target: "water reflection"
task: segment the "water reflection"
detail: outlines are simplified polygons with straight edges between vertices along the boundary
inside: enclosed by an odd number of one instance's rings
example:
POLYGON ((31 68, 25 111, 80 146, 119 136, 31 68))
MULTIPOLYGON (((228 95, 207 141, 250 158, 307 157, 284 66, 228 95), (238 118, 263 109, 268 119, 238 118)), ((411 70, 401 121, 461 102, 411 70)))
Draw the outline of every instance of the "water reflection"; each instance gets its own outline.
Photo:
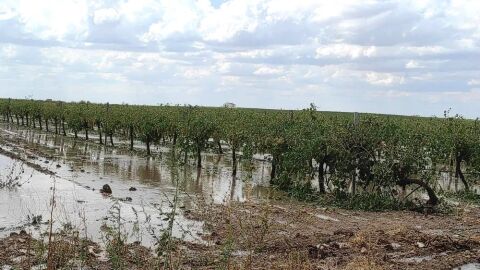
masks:
MULTIPOLYGON (((58 136, 37 130, 25 129, 14 126, 3 126, 7 132, 3 135, 12 138, 19 137, 25 139, 27 149, 37 150, 45 155, 62 161, 71 171, 60 170, 61 175, 68 178, 72 175, 79 181, 83 178, 101 177, 114 181, 132 182, 131 184, 139 183, 154 188, 162 187, 167 188, 173 188, 172 174, 176 173, 183 178, 181 187, 184 192, 202 194, 205 198, 210 198, 217 203, 221 203, 227 199, 231 200, 244 201, 248 199, 259 199, 268 198, 272 191, 268 188, 270 178, 269 174, 270 164, 264 161, 254 161, 247 171, 240 166, 236 177, 232 177, 231 160, 229 156, 210 154, 203 155, 203 167, 200 171, 192 164, 180 165, 176 158, 176 152, 163 147, 158 147, 159 151, 155 157, 146 157, 134 154, 122 147, 118 148, 105 147, 95 143, 58 136), (80 173, 84 171, 92 176, 86 176, 80 173)), ((121 146, 121 141, 117 139, 116 144, 121 146)))
MULTIPOLYGON (((174 198, 177 183, 180 190, 179 203, 183 209, 191 208, 199 196, 208 201, 216 203, 224 203, 230 200, 242 201, 251 200, 265 200, 276 194, 268 187, 269 179, 269 164, 263 161, 254 161, 249 170, 239 169, 236 177, 232 177, 231 161, 228 156, 209 154, 203 156, 203 168, 197 168, 193 162, 181 165, 177 158, 178 153, 165 147, 156 147, 158 151, 154 158, 132 153, 125 148, 119 139, 115 139, 116 148, 106 147, 90 141, 76 140, 39 131, 4 125, 0 131, 5 144, 4 149, 24 151, 26 157, 38 156, 38 159, 29 159, 56 172, 55 182, 57 186, 59 206, 55 214, 58 224, 71 223, 78 226, 82 225, 82 216, 86 217, 89 235, 99 241, 102 224, 108 221, 108 214, 112 205, 116 200, 120 204, 126 228, 132 228, 134 220, 140 218, 140 222, 145 222, 145 215, 153 217, 150 225, 159 230, 166 225, 160 213, 171 211, 171 203, 174 198), (113 197, 104 197, 97 191, 105 184, 109 184, 113 191, 113 197), (130 187, 135 187, 137 191, 130 191, 130 187), (143 213, 144 217, 138 217, 137 213, 143 213), (123 200, 128 197, 131 201, 123 200)), ((49 202, 53 180, 48 176, 30 170, 35 175, 29 183, 16 191, 1 191, 1 203, 9 206, 0 209, 0 229, 5 233, 27 223, 27 216, 36 215, 48 216, 49 202)), ((188 220, 180 210, 174 229, 174 235, 178 237, 185 234, 185 228, 189 228, 190 235, 187 240, 200 241, 196 234, 203 230, 201 222, 188 220)), ((141 241, 146 245, 151 245, 153 240, 148 234, 148 228, 143 228, 144 239, 141 241)), ((6 157, 2 157, 0 163, 7 164, 6 157)))

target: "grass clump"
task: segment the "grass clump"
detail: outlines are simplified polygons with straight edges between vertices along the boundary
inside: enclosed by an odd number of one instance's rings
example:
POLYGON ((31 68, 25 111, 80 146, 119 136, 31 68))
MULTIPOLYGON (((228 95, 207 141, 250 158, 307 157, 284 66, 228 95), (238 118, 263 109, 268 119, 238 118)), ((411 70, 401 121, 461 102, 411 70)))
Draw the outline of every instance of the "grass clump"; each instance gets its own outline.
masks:
POLYGON ((442 195, 446 198, 457 200, 461 202, 470 203, 478 205, 480 205, 480 194, 478 194, 472 191, 466 191, 450 192, 446 191, 448 192, 443 192, 442 195))
POLYGON ((416 207, 414 203, 410 201, 401 201, 387 193, 362 193, 353 195, 345 192, 339 191, 335 191, 334 193, 325 195, 319 198, 320 203, 325 205, 329 205, 345 209, 354 210, 372 211, 374 212, 394 210, 410 210, 416 207))

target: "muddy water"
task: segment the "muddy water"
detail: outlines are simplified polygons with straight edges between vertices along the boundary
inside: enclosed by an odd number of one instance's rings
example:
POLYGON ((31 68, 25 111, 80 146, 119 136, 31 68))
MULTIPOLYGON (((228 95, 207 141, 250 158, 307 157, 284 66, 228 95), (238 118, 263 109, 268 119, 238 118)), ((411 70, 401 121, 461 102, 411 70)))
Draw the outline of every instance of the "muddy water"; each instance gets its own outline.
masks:
MULTIPOLYGON (((92 188, 88 188, 76 182, 70 181, 65 178, 47 175, 24 166, 23 173, 15 172, 22 186, 11 189, 0 189, 0 236, 21 229, 25 229, 37 235, 47 230, 47 222, 50 218, 51 200, 55 191, 55 206, 52 212, 55 230, 67 226, 81 230, 81 234, 100 242, 102 238, 102 225, 107 224, 113 225, 113 213, 116 213, 115 207, 119 208, 122 218, 122 226, 125 232, 133 233, 136 222, 140 227, 138 233, 129 238, 133 241, 139 241, 148 246, 153 245, 153 238, 147 233, 151 227, 158 231, 166 225, 160 212, 170 212, 171 208, 167 202, 173 199, 169 194, 162 194, 156 197, 154 193, 145 193, 137 195, 130 195, 133 202, 124 202, 113 196, 105 196, 92 188), (145 223, 147 216, 153 216, 149 224, 145 223)), ((180 237, 184 235, 184 230, 191 233, 185 235, 185 239, 189 241, 200 241, 198 235, 203 231, 202 223, 186 219, 180 211, 176 218, 177 223, 173 229, 174 235, 180 237)), ((11 167, 19 162, 0 155, 0 169, 2 176, 12 172, 11 167)), ((122 195, 127 193, 118 189, 116 193, 122 195)), ((183 205, 187 205, 186 200, 181 199, 183 205)))
MULTIPOLYGON (((203 157, 203 169, 197 170, 196 166, 178 164, 168 149, 159 149, 154 158, 130 153, 122 148, 104 147, 94 142, 77 141, 47 133, 2 125, 0 132, 1 140, 0 147, 28 158, 33 162, 56 173, 54 177, 40 173, 24 165, 17 173, 22 186, 17 188, 0 190, 0 234, 6 234, 20 228, 26 228, 38 233, 46 229, 46 225, 31 225, 33 216, 42 216, 41 223, 49 220, 51 206, 50 202, 55 184, 56 205, 53 219, 57 228, 69 223, 99 242, 102 237, 101 226, 113 218, 114 205, 120 208, 124 229, 128 232, 134 232, 133 228, 139 225, 139 232, 130 236, 130 241, 140 241, 149 247, 154 241, 148 232, 153 228, 159 233, 166 225, 164 213, 170 212, 177 184, 179 188, 179 207, 173 232, 176 237, 181 237, 189 241, 201 241, 199 236, 203 233, 202 222, 190 220, 184 216, 199 197, 215 203, 223 203, 229 200, 243 201, 267 199, 275 193, 268 187, 270 167, 267 161, 255 161, 252 169, 241 168, 235 178, 231 176, 231 162, 227 156, 208 154, 203 157), (109 184, 113 191, 112 196, 104 196, 98 190, 105 184, 109 184), (132 186, 137 191, 129 191, 132 186), (151 222, 146 222, 148 215, 151 222)), ((11 172, 17 162, 4 156, 0 156, 0 168, 2 175, 11 172)))
POLYGON ((453 269, 454 270, 479 270, 480 268, 480 263, 469 263, 471 264, 467 264, 453 269))

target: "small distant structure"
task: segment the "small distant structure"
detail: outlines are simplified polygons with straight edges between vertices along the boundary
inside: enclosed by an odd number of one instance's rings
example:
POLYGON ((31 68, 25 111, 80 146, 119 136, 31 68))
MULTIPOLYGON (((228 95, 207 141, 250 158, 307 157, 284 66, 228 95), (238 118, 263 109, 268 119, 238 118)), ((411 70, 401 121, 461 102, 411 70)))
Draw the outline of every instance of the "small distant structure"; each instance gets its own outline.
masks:
POLYGON ((223 107, 226 108, 236 108, 236 104, 229 102, 225 103, 224 103, 223 107))
POLYGON ((46 99, 47 103, 48 102, 54 101, 51 99, 46 99))

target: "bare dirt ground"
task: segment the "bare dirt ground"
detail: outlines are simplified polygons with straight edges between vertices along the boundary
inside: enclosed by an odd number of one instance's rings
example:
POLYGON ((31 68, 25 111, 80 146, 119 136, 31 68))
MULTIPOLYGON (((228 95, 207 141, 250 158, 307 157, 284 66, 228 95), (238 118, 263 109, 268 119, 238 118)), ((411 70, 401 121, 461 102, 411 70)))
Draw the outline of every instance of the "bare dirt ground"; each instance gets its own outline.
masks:
MULTIPOLYGON (((480 262, 480 208, 464 205, 457 213, 450 215, 425 215, 413 212, 395 212, 373 213, 319 208, 313 205, 290 202, 276 202, 267 204, 233 203, 225 206, 211 205, 203 205, 190 212, 191 218, 206 220, 206 233, 202 236, 209 244, 196 244, 178 241, 169 256, 175 257, 175 269, 393 269, 451 269, 467 264, 480 262)), ((26 269, 42 260, 39 256, 39 241, 32 238, 23 231, 0 240, 0 264, 26 269)), ((58 266, 69 266, 78 265, 81 252, 66 248, 68 242, 72 246, 84 245, 77 250, 84 250, 82 262, 91 269, 112 269, 111 262, 95 243, 64 240, 69 238, 63 237, 56 244, 63 257, 58 259, 58 266)), ((131 244, 126 246, 123 261, 127 269, 154 269, 155 262, 159 261, 149 249, 131 244)))
POLYGON ((233 264, 246 266, 241 268, 268 269, 450 269, 469 263, 480 262, 480 209, 475 206, 462 205, 453 215, 425 215, 414 212, 403 211, 378 213, 319 208, 313 205, 290 202, 276 202, 262 205, 254 204, 238 204, 210 208, 198 217, 206 220, 211 233, 206 238, 215 243, 217 248, 224 251, 227 246, 233 246, 233 264), (247 251, 242 253, 237 250, 247 251))

